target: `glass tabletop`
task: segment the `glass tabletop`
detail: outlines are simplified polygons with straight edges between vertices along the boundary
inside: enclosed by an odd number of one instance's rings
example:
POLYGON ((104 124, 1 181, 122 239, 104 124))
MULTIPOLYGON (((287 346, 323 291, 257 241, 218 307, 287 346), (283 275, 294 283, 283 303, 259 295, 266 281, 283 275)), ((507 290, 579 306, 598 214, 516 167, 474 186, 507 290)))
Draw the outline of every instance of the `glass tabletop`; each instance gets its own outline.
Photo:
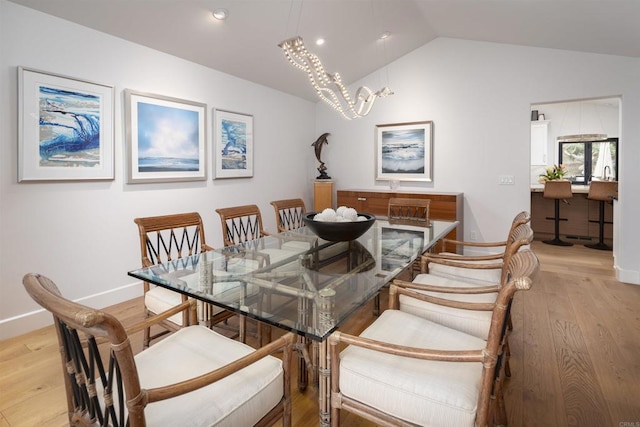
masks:
POLYGON ((306 227, 233 246, 207 252, 128 272, 130 276, 248 316, 277 327, 292 331, 317 341, 324 340, 355 311, 373 297, 382 287, 410 265, 420 254, 429 249, 456 227, 457 221, 431 221, 429 227, 390 224, 386 221, 377 220, 368 231, 356 240, 345 242, 327 242, 317 237, 306 227))

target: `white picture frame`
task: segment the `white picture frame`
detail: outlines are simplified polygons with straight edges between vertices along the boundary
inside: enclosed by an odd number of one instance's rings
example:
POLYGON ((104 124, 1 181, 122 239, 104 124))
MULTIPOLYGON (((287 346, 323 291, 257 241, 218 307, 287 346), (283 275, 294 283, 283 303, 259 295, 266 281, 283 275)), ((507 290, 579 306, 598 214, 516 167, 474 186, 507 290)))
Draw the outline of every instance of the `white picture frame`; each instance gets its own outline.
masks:
POLYGON ((414 122, 376 125, 376 149, 377 153, 376 170, 376 179, 394 181, 424 181, 431 182, 433 178, 432 168, 433 162, 433 121, 422 121, 414 122))
POLYGON ((18 104, 18 182, 33 181, 105 180, 114 180, 114 86, 24 67, 18 67, 18 85, 19 89, 18 104))
POLYGON ((125 125, 128 157, 127 182, 131 184, 140 183, 199 181, 207 179, 207 147, 206 120, 207 106, 203 103, 161 95, 134 91, 130 89, 125 89, 125 125))
POLYGON ((246 114, 222 110, 214 109, 214 140, 213 145, 214 179, 237 178, 253 177, 254 149, 253 116, 246 114))

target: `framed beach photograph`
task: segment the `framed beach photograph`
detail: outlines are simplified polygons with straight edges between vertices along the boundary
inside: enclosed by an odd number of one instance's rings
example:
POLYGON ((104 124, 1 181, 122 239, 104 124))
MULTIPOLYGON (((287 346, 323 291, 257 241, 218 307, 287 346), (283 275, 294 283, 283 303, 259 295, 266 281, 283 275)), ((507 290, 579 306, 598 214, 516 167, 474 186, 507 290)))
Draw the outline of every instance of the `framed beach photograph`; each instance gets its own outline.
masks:
POLYGON ((190 181, 206 180, 206 165, 207 161, 206 150, 206 104, 154 94, 137 92, 126 88, 125 93, 125 125, 129 164, 127 178, 128 183, 190 181))
POLYGON ((18 85, 19 89, 18 104, 18 181, 77 180, 114 180, 114 86, 22 67, 18 67, 18 85))
POLYGON ((376 174, 376 180, 409 181, 432 181, 433 121, 431 121, 376 125, 376 147, 377 151, 376 174))
POLYGON ((225 178, 253 177, 253 116, 245 114, 215 109, 214 112, 214 137, 213 150, 215 170, 214 179, 225 178))

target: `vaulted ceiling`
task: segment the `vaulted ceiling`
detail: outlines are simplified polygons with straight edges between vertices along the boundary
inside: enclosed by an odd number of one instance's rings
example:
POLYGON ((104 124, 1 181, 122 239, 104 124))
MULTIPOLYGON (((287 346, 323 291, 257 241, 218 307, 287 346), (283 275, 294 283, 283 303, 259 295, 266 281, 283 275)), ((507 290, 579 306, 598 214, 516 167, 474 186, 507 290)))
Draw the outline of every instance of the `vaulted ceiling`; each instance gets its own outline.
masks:
POLYGON ((9 0, 16 3, 251 81, 311 100, 317 100, 303 73, 292 68, 277 45, 283 40, 297 35, 302 36, 308 49, 319 56, 328 72, 339 72, 346 83, 351 83, 438 37, 446 37, 634 57, 640 57, 640 0, 305 0, 9 0), (219 8, 227 9, 229 16, 224 22, 212 18, 212 11, 219 8), (316 46, 314 42, 319 36, 327 40, 323 46, 316 46), (378 39, 384 31, 391 35, 384 42, 378 39))

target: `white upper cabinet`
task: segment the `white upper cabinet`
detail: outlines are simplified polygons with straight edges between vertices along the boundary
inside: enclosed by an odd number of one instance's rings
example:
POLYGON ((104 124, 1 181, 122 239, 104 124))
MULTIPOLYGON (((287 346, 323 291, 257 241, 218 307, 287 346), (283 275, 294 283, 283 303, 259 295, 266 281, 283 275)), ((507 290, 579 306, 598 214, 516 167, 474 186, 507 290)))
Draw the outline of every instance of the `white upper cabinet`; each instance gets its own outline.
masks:
POLYGON ((545 120, 535 121, 531 122, 531 165, 547 165, 548 144, 548 140, 549 128, 548 130, 549 121, 545 120))

